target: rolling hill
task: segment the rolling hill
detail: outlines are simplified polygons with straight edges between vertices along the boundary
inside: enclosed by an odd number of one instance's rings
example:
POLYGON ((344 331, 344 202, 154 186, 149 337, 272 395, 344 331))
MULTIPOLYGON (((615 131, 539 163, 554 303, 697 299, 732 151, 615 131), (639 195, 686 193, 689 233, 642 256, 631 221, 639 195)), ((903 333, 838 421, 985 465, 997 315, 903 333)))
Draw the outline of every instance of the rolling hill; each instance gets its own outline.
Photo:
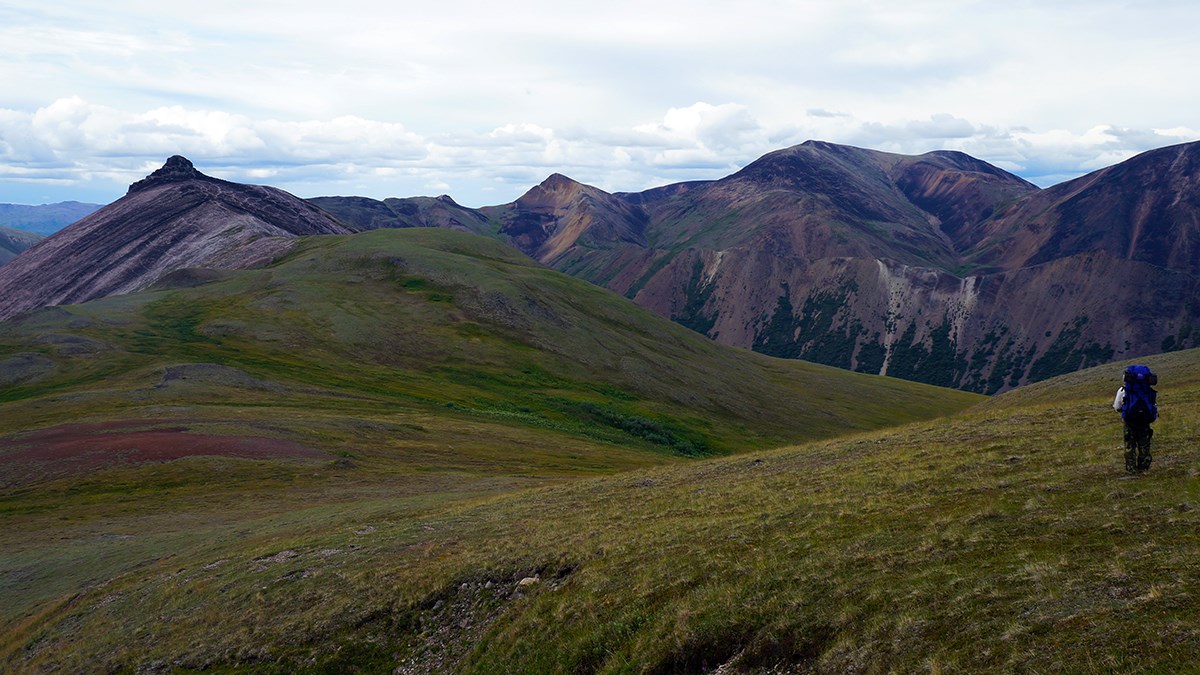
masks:
MULTIPOLYGON (((1140 479, 1122 477, 1119 422, 1108 407, 1121 366, 1093 369, 1021 388, 951 417, 747 454, 680 462, 563 482, 435 497, 391 476, 370 489, 366 471, 382 472, 380 449, 356 451, 349 468, 302 463, 293 472, 267 463, 236 489, 256 493, 255 507, 237 513, 231 477, 212 480, 202 492, 187 486, 182 462, 140 468, 4 495, 6 583, 9 591, 35 575, 33 565, 64 565, 45 539, 66 539, 73 555, 91 553, 110 567, 57 584, 58 593, 8 619, 3 655, 12 669, 200 669, 273 671, 361 669, 384 672, 820 672, 1177 671, 1190 669, 1200 645, 1196 531, 1200 500, 1193 475, 1200 460, 1190 442, 1200 418, 1200 352, 1190 349, 1145 360, 1163 376, 1153 469, 1140 479), (320 482, 351 484, 371 496, 353 502, 314 497, 320 482), (200 506, 210 500, 225 507, 219 514, 200 506), (202 534, 183 536, 182 524, 202 534)), ((196 462, 185 470, 216 476, 228 466, 196 462)), ((263 402, 249 395, 226 412, 263 402)), ((280 267, 308 264, 300 252, 280 267)), ((237 272, 241 284, 267 272, 237 272)), ((65 310, 86 317, 87 306, 65 310)))
MULTIPOLYGON (((537 486, 867 430, 938 416, 981 400, 972 394, 767 357, 715 344, 593 285, 544 268, 503 244, 475 235, 435 229, 389 229, 344 236, 301 237, 283 258, 262 268, 232 271, 187 268, 168 275, 150 289, 76 305, 39 309, 0 323, 0 464, 0 656, 17 671, 57 661, 55 626, 88 592, 162 564, 256 542, 304 541, 328 527, 370 540, 383 521, 416 523, 445 509, 537 486)), ((249 613, 225 637, 267 630, 275 620, 249 613)), ((96 664, 133 661, 106 646, 96 664)), ((156 633, 176 621, 163 618, 156 633)))

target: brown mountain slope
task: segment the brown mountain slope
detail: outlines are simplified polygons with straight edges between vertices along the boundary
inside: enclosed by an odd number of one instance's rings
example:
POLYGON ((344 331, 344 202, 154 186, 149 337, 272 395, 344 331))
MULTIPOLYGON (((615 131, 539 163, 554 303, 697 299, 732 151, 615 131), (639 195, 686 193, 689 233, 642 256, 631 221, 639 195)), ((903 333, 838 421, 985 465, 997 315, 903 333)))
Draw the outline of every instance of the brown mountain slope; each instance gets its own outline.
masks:
POLYGON ((965 241, 977 263, 1008 269, 1013 269, 1089 252, 1103 251, 1114 258, 1140 262, 1193 274, 1200 270, 1200 143, 1188 143, 1143 153, 1129 160, 1048 189, 981 225, 965 241))
POLYGON ((1117 358, 1198 344, 1191 327, 1200 321, 1200 303, 1194 303, 1200 260, 1196 166, 1200 143, 1159 150, 1046 191, 960 152, 935 152, 913 157, 814 142, 768 154, 727 179, 665 187, 637 194, 608 195, 587 186, 556 192, 542 189, 498 210, 512 221, 539 219, 541 232, 559 232, 566 226, 558 212, 590 225, 562 249, 512 236, 522 249, 557 268, 616 290, 650 309, 726 343, 842 367, 991 392, 1117 358), (644 223, 641 238, 607 235, 629 231, 628 222, 644 223), (575 197, 586 189, 593 199, 583 204, 575 197), (619 203, 637 210, 618 211, 619 203))
POLYGON ((554 174, 510 205, 481 210, 499 223, 499 234, 533 257, 553 266, 564 253, 574 248, 627 244, 639 247, 646 246, 644 233, 647 219, 644 210, 602 190, 579 183, 560 174, 554 174))
POLYGON ((132 185, 124 197, 51 236, 0 269, 0 319, 41 306, 75 303, 145 288, 169 272, 188 267, 245 268, 268 260, 290 247, 293 237, 310 234, 344 234, 352 231, 315 206, 275 188, 237 184, 209 177, 197 171, 187 159, 175 156, 147 178, 132 185))
POLYGON ((936 151, 913 158, 904 158, 894 163, 889 171, 889 176, 912 203, 937 219, 939 227, 950 239, 956 251, 962 252, 970 248, 969 240, 977 224, 1008 211, 1022 199, 1036 192, 1036 186, 982 161, 960 152, 936 151))

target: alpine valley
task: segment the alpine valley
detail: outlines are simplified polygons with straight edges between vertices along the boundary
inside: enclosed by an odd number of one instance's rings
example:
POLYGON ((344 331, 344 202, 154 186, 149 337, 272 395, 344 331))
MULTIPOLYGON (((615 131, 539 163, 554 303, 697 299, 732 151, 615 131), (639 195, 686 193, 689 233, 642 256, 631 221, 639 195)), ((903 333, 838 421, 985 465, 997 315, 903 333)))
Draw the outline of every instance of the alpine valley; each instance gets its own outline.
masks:
POLYGON ((602 285, 657 313, 723 343, 774 355, 986 393, 1126 357, 1200 345, 1200 306, 1195 301, 1200 263, 1200 142, 1164 148, 1045 190, 986 163, 954 151, 905 156, 813 141, 767 155, 722 180, 669 185, 639 193, 608 193, 555 174, 511 204, 471 210, 443 197, 376 200, 360 197, 326 197, 303 201, 271 188, 233 184, 205 176, 180 157, 131 189, 131 194, 63 231, 21 261, 0 269, 0 317, 40 306, 73 302, 144 288, 174 269, 199 266, 238 267, 255 264, 281 252, 296 235, 411 227, 443 227, 497 237, 553 269, 602 285))
POLYGON ((1200 356, 1195 282, 1200 270, 1200 143, 1163 148, 1047 190, 959 152, 910 157, 812 141, 767 155, 727 178, 614 195, 555 174, 510 204, 470 209, 447 197, 301 199, 278 189, 217 180, 176 155, 114 202, 39 241, 21 237, 0 272, 0 672, 745 673, 822 672, 1177 672, 1193 670, 1199 649, 1200 458, 1192 443, 1200 426, 1200 356), (1109 408, 1121 366, 1137 356, 1162 376, 1153 470, 1141 477, 1121 474, 1120 424, 1109 408))

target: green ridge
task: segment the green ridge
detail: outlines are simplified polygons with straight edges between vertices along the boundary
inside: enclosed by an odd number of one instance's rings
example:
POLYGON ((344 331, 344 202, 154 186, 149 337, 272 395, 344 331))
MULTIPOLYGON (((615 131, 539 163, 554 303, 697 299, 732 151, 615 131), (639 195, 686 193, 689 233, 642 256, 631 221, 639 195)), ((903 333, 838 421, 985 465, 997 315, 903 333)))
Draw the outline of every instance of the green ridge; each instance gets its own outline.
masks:
MULTIPOLYGON (((689 596, 706 607, 697 620, 722 622, 708 597, 734 569, 728 546, 754 544, 779 498, 721 477, 754 457, 710 458, 928 419, 983 400, 975 395, 767 357, 714 344, 607 291, 537 266, 508 248, 479 237, 440 230, 380 230, 347 237, 314 237, 270 268, 235 272, 200 286, 159 290, 38 312, 0 325, 0 376, 13 377, 0 404, 0 456, 20 450, 22 434, 63 424, 134 421, 135 428, 279 439, 326 451, 326 458, 255 460, 208 456, 23 480, 10 464, 0 494, 0 659, 13 669, 135 669, 159 663, 174 669, 321 671, 353 666, 390 671, 398 657, 430 666, 425 630, 449 630, 445 670, 535 670, 695 668, 661 651, 678 642, 663 611, 685 613, 689 596), (538 644, 519 637, 547 611, 566 632, 538 644), (551 587, 582 604, 553 609, 539 600, 551 587), (523 577, 543 578, 518 597, 507 592, 523 577)), ((792 451, 813 461, 789 477, 793 495, 835 484, 840 451, 830 444, 792 451)), ((733 614, 745 638, 757 629, 733 614)))

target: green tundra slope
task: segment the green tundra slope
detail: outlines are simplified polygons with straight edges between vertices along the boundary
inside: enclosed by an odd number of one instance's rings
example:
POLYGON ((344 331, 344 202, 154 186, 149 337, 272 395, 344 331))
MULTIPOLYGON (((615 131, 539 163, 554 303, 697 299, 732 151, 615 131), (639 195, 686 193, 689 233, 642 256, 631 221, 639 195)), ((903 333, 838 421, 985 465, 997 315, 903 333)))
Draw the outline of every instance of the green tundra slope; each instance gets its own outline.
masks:
MULTIPOLYGON (((446 569, 413 567, 372 593, 375 545, 394 542, 393 527, 440 533, 442 518, 457 508, 477 508, 500 495, 600 476, 902 424, 952 412, 983 400, 975 395, 767 357, 717 345, 593 285, 544 269, 501 244, 476 236, 441 230, 381 230, 352 236, 310 237, 270 268, 234 272, 182 271, 146 292, 35 312, 0 324, 0 662, 18 671, 61 662, 73 669, 144 666, 159 659, 169 667, 222 666, 267 661, 282 669, 354 657, 376 624, 355 609, 400 602, 410 582, 431 592, 443 585, 446 569), (194 581, 194 572, 270 574, 288 560, 288 574, 309 552, 322 560, 363 566, 327 576, 320 595, 288 596, 307 607, 294 616, 308 625, 302 637, 274 605, 223 584, 168 600, 174 609, 124 606, 163 572, 194 581), (105 621, 69 618, 96 609, 89 597, 106 589, 105 621), (213 623, 194 635, 183 617, 213 623), (231 600, 230 605, 188 605, 202 598, 231 600)), ((619 504, 595 505, 598 514, 619 504)))
MULTIPOLYGON (((401 495, 353 505, 318 506, 244 522, 228 532, 209 522, 214 537, 48 605, 12 630, 5 650, 11 668, 158 669, 290 672, 361 668, 366 672, 722 672, 1176 672, 1193 669, 1200 644, 1200 540, 1200 455, 1192 443, 1200 417, 1200 353, 1191 351, 1146 359, 1163 377, 1155 463, 1147 476, 1126 479, 1120 470, 1119 425, 1108 406, 1118 367, 1112 366, 1041 384, 1030 399, 1019 389, 993 403, 941 420, 769 451, 674 464, 417 509, 401 495)), ((64 502, 18 511, 10 499, 7 520, 87 517, 64 502)), ((109 530, 135 539, 145 534, 110 524, 109 530)))

